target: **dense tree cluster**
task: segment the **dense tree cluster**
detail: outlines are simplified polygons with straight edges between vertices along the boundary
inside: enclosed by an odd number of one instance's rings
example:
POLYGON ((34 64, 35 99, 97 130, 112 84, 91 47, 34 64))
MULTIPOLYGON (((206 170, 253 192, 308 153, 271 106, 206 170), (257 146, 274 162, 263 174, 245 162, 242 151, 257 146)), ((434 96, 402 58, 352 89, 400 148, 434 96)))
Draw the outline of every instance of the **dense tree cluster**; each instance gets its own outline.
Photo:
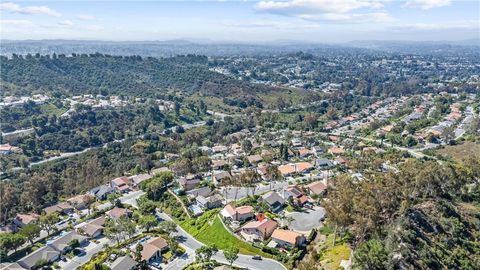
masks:
POLYGON ((366 174, 364 180, 358 181, 346 176, 338 177, 335 181, 335 187, 329 191, 326 207, 330 223, 342 234, 347 232, 352 234, 351 244, 355 249, 355 265, 361 269, 392 269, 399 268, 432 269, 477 269, 480 265, 479 248, 478 243, 479 231, 478 212, 466 206, 478 207, 480 196, 478 182, 480 175, 480 160, 471 159, 460 165, 440 164, 434 161, 417 161, 409 160, 402 165, 399 172, 366 174))
POLYGON ((17 89, 23 93, 26 89, 30 91, 50 92, 54 91, 71 95, 88 94, 117 95, 153 96, 168 90, 179 90, 184 92, 234 98, 236 106, 262 106, 257 94, 272 92, 274 88, 240 81, 210 70, 207 64, 207 57, 196 55, 179 56, 167 58, 160 58, 133 56, 115 56, 104 54, 96 53, 94 54, 74 54, 70 56, 60 55, 56 56, 44 55, 15 55, 10 59, 1 55, 0 62, 2 72, 0 76, 3 85, 7 86, 10 91, 17 89))

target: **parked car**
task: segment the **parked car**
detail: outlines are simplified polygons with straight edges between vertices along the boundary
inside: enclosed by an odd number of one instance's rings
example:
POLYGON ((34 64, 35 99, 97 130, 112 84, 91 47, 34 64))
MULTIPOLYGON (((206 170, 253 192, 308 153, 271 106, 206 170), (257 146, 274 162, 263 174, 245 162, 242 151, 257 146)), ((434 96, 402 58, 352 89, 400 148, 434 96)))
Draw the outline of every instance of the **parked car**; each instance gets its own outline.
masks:
POLYGON ((262 257, 258 255, 256 255, 251 258, 254 260, 262 260, 262 257))

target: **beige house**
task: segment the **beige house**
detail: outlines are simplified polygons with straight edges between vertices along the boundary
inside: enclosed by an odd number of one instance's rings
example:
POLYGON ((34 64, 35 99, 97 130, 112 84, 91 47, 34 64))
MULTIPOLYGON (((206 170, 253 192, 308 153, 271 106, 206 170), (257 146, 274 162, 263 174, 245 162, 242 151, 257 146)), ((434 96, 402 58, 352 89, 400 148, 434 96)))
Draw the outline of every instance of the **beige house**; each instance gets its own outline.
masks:
POLYGON ((220 214, 226 219, 230 219, 231 221, 235 221, 242 222, 246 220, 250 219, 254 217, 254 210, 252 206, 244 206, 236 207, 230 204, 228 204, 221 210, 220 214))
POLYGON ((269 219, 264 219, 260 221, 251 221, 244 225, 241 229, 241 234, 246 240, 251 242, 256 241, 262 241, 269 238, 272 234, 275 229, 277 228, 278 224, 276 221, 269 219))
POLYGON ((305 244, 306 239, 303 234, 298 233, 293 231, 280 229, 276 229, 272 234, 271 236, 272 240, 276 242, 278 246, 285 248, 292 248, 301 246, 305 244))

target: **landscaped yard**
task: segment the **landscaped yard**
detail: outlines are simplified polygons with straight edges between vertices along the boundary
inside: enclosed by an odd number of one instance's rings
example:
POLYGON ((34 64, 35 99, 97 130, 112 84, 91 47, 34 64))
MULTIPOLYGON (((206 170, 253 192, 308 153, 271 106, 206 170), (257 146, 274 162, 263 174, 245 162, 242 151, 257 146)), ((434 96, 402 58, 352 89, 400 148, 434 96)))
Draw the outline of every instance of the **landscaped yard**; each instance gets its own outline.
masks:
POLYGON ((241 254, 254 255, 258 254, 267 257, 272 257, 272 255, 263 252, 259 249, 254 247, 248 243, 242 241, 234 236, 226 229, 224 227, 217 215, 218 211, 216 209, 205 213, 197 219, 188 219, 180 223, 180 226, 202 243, 209 245, 214 244, 221 250, 234 246, 239 248, 241 254))

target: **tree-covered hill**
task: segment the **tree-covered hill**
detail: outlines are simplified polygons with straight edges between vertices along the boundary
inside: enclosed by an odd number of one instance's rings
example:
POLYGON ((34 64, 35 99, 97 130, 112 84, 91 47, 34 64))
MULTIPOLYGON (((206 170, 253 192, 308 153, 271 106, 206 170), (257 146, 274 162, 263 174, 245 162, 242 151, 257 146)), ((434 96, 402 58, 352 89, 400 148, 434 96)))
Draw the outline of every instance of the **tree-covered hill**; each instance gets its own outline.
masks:
POLYGON ((15 55, 10 59, 1 56, 1 74, 2 86, 8 86, 7 90, 21 89, 31 91, 58 91, 73 95, 88 94, 152 96, 170 90, 192 92, 221 97, 241 97, 245 100, 259 100, 257 94, 272 91, 282 91, 271 87, 246 83, 209 70, 207 57, 194 55, 180 56, 169 58, 143 58, 139 56, 111 56, 97 53, 88 55, 74 55, 67 57, 63 55, 28 55, 24 57, 15 55))

